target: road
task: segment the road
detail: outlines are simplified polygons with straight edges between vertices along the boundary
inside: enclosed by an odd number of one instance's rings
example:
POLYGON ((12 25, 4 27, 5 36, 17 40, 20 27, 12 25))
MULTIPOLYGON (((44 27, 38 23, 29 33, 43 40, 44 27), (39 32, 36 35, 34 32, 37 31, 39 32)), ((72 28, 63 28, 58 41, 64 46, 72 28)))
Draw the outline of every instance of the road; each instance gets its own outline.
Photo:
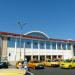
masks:
POLYGON ((75 75, 75 69, 64 69, 56 68, 52 68, 48 67, 50 68, 40 69, 35 70, 31 69, 30 72, 31 72, 35 75, 75 75))

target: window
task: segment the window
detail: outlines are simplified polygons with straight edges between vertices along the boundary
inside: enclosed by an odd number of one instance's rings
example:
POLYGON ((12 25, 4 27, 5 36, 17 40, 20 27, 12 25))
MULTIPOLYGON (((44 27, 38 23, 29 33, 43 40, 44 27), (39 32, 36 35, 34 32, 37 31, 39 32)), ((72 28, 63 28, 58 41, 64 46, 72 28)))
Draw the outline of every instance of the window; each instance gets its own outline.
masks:
POLYGON ((11 38, 9 39, 8 40, 8 47, 10 47, 14 48, 15 46, 15 38, 11 38))
POLYGON ((20 38, 17 38, 17 48, 20 48, 20 38))
POLYGON ((66 43, 62 43, 62 49, 65 50, 66 50, 66 43))
POLYGON ((34 49, 38 49, 38 41, 37 40, 33 40, 33 47, 34 49))
POLYGON ((71 61, 75 63, 75 59, 74 59, 71 61))
POLYGON ((45 49, 45 45, 44 41, 40 41, 40 49, 45 49))
POLYGON ((46 49, 50 49, 50 42, 46 42, 46 49))
POLYGON ((67 43, 67 49, 70 50, 71 50, 71 43, 67 43))
POLYGON ((52 49, 56 49, 56 42, 52 42, 52 49))
POLYGON ((57 42, 57 49, 60 50, 61 50, 61 42, 57 42))
POLYGON ((73 45, 73 53, 75 57, 75 42, 73 45))
POLYGON ((31 48, 31 40, 27 39, 25 41, 25 47, 27 48, 31 48))
POLYGON ((17 38, 17 48, 21 48, 19 47, 24 48, 24 39, 17 38))

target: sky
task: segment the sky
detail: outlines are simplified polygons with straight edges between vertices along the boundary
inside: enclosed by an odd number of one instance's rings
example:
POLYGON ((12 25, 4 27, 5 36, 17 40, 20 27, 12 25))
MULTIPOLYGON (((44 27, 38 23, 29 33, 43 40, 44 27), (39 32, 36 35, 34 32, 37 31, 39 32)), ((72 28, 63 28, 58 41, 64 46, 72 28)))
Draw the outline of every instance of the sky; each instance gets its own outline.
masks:
POLYGON ((45 33, 51 38, 69 39, 71 39, 75 40, 75 0, 0 0, 0 31, 7 32, 15 33, 19 33, 23 34, 31 31, 41 31, 45 33), (23 28, 22 29, 21 31, 20 26, 20 25, 17 23, 20 22, 23 28))

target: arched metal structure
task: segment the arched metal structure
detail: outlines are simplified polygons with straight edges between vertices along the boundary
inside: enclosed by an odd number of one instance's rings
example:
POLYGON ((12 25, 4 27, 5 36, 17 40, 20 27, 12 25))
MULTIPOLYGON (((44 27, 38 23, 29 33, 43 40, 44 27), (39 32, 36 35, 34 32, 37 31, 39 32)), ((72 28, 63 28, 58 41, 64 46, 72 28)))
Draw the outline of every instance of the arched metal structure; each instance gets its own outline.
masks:
POLYGON ((30 31, 32 32, 28 32, 25 34, 24 35, 30 36, 34 36, 47 39, 49 38, 44 32, 38 31, 30 31))

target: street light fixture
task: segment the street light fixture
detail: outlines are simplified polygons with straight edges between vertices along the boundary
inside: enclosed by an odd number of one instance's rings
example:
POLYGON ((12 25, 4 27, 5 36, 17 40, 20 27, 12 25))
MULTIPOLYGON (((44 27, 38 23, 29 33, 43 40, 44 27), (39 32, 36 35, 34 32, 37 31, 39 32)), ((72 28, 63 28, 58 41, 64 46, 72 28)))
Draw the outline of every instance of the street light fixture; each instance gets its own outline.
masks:
POLYGON ((17 23, 19 27, 21 32, 20 35, 20 61, 21 59, 21 46, 22 36, 22 32, 24 25, 28 24, 27 23, 23 23, 23 25, 20 21, 17 23))

